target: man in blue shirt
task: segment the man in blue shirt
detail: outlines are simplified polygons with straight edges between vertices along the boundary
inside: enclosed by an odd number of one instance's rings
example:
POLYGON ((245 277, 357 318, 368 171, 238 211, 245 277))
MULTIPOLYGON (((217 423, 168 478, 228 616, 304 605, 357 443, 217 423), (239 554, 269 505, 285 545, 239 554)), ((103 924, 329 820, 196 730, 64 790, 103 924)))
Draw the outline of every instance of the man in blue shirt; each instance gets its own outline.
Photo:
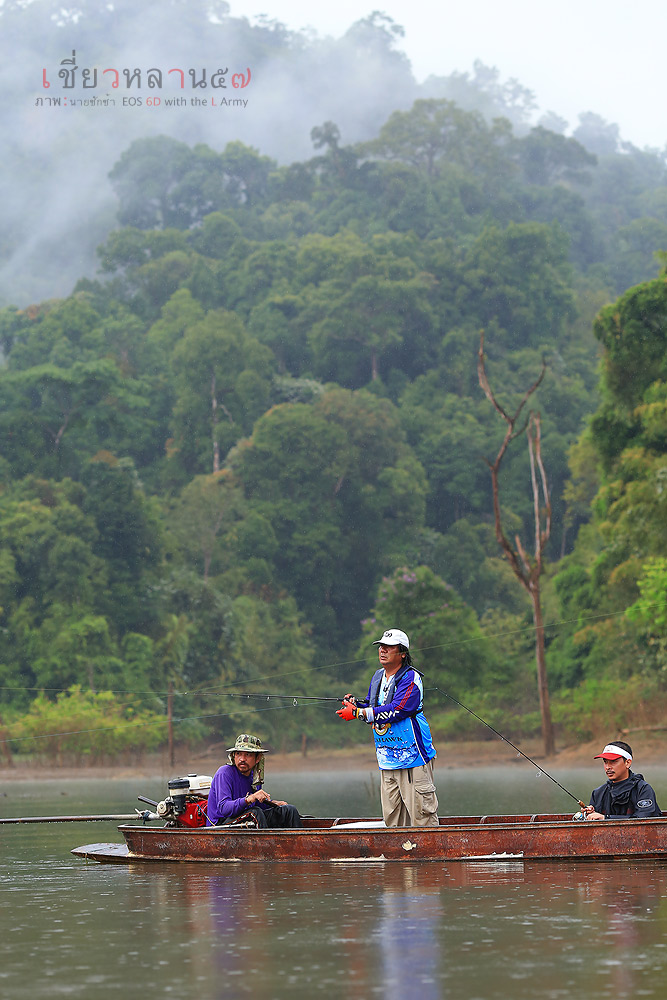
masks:
POLYGON ((219 768, 212 780, 207 807, 207 826, 221 825, 249 812, 255 817, 258 827, 302 827, 301 819, 296 807, 280 800, 272 800, 271 795, 263 789, 264 767, 264 755, 268 752, 257 737, 241 733, 233 747, 228 749, 228 763, 219 768))
POLYGON ((384 821, 387 826, 438 826, 437 809, 438 805, 433 775, 433 761, 436 755, 428 723, 423 712, 423 692, 422 675, 412 665, 409 650, 409 636, 397 627, 386 631, 374 644, 378 646, 379 668, 372 677, 367 697, 361 701, 347 694, 337 715, 346 720, 357 718, 373 726, 377 757, 381 776, 381 798, 384 821))

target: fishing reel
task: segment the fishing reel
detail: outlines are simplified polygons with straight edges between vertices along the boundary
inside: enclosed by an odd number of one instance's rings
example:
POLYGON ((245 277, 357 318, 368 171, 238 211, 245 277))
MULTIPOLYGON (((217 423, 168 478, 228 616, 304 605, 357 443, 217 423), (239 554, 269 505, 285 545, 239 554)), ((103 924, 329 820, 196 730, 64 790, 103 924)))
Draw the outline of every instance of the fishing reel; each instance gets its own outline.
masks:
POLYGON ((212 778, 206 775, 190 774, 184 777, 175 778, 168 781, 168 796, 163 800, 157 803, 156 809, 158 817, 165 820, 165 825, 169 827, 181 826, 194 827, 204 826, 206 822, 206 809, 212 778))

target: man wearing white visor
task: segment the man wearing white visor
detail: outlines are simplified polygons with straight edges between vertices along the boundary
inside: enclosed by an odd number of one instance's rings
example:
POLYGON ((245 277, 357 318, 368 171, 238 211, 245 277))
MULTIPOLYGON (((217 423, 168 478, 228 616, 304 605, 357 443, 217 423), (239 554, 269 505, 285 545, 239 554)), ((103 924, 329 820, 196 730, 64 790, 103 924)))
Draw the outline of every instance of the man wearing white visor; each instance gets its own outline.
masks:
POLYGON ((377 757, 381 776, 381 799, 384 822, 389 827, 418 826, 438 826, 436 791, 433 776, 433 761, 436 755, 429 726, 423 712, 423 693, 422 674, 412 666, 409 650, 409 636, 399 628, 390 628, 376 642, 380 666, 372 677, 367 697, 362 700, 347 694, 338 715, 347 721, 357 718, 373 726, 377 757))
POLYGON ((615 741, 606 745, 600 754, 595 755, 594 759, 602 759, 604 770, 607 777, 606 783, 594 789, 591 795, 590 803, 585 810, 587 820, 622 819, 627 818, 645 818, 662 815, 653 788, 644 779, 642 774, 634 773, 630 768, 632 761, 632 748, 624 741, 615 741))

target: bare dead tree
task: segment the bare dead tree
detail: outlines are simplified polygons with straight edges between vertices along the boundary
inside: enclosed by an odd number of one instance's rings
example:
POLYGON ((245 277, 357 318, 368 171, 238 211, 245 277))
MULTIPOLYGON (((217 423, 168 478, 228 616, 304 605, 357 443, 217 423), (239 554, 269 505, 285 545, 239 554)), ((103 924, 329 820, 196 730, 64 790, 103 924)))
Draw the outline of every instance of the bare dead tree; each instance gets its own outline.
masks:
POLYGON ((220 408, 225 414, 232 425, 234 421, 230 412, 221 400, 217 398, 216 391, 216 380, 215 371, 212 371, 211 378, 211 387, 210 391, 211 399, 211 418, 213 461, 213 474, 220 472, 220 451, 218 435, 218 409, 220 408))
POLYGON ((543 569, 544 550, 551 532, 551 508, 547 477, 541 456, 541 429, 540 414, 531 411, 519 422, 526 403, 542 382, 547 366, 543 363, 541 373, 535 382, 524 394, 514 414, 510 416, 498 402, 489 384, 485 369, 484 348, 484 334, 482 330, 478 355, 478 376, 480 385, 489 400, 508 427, 494 462, 486 460, 491 472, 495 529, 496 538, 515 575, 530 597, 535 628, 536 661, 538 689, 545 755, 550 756, 555 753, 555 742, 549 702, 545 655, 544 627, 542 614, 540 580, 543 569), (500 504, 499 471, 510 442, 525 432, 527 437, 529 450, 535 531, 534 536, 534 551, 532 555, 527 552, 517 533, 513 547, 503 530, 500 504))

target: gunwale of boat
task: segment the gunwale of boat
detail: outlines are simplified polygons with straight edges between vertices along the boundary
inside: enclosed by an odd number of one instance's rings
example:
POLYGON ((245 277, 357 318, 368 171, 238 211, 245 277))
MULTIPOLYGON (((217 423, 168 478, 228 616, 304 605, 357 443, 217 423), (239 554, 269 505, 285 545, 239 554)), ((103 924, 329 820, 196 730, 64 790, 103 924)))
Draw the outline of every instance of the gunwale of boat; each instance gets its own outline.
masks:
POLYGON ((96 861, 138 862, 251 863, 292 862, 296 863, 447 862, 484 860, 587 861, 667 859, 667 817, 580 822, 567 813, 500 816, 442 817, 438 827, 413 827, 387 828, 377 819, 305 817, 303 829, 252 829, 231 826, 190 828, 119 825, 126 844, 91 844, 71 851, 74 855, 96 861))

